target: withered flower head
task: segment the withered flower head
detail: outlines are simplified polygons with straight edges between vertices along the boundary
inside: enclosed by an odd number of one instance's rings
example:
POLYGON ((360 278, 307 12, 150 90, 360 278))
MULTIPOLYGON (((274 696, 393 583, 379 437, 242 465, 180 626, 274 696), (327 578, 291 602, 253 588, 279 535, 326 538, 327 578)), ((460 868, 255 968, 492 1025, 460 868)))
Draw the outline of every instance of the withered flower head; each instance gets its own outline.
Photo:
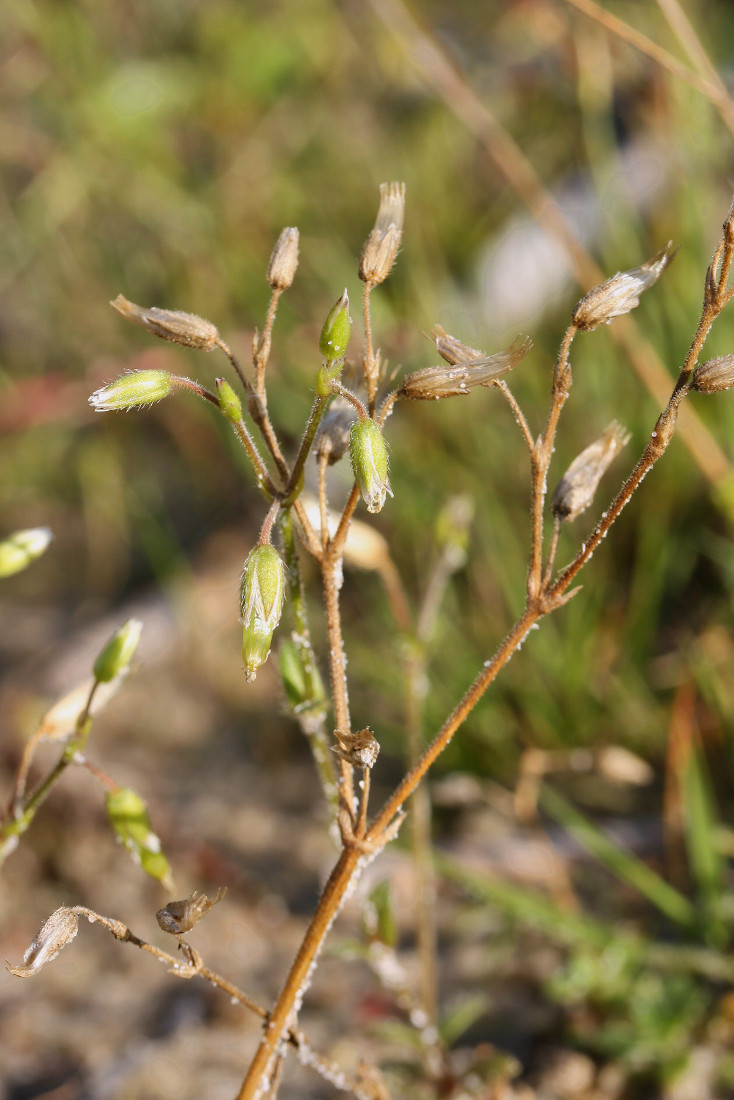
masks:
POLYGON ((121 294, 110 303, 115 310, 128 320, 160 338, 181 345, 206 351, 212 350, 219 343, 219 335, 215 326, 210 322, 196 315, 185 312, 161 309, 157 307, 143 308, 129 301, 121 294))
POLYGON ((355 767, 365 767, 372 768, 376 762, 380 750, 380 746, 369 727, 365 728, 355 733, 345 733, 339 730, 333 731, 338 744, 332 747, 332 751, 355 767))
POLYGON ((405 183, 380 184, 380 204, 374 227, 365 243, 359 265, 359 276, 362 281, 373 286, 378 285, 386 279, 394 264, 401 243, 405 203, 405 183))
POLYGON ((206 894, 195 891, 189 898, 170 902, 163 908, 157 911, 156 918, 160 928, 164 931, 176 935, 180 935, 190 932, 193 928, 213 906, 219 902, 226 894, 226 887, 220 887, 212 900, 206 894))
POLYGON ((295 227, 286 227, 282 231, 275 245, 271 255, 267 271, 267 280, 272 289, 287 290, 292 285, 298 264, 299 244, 299 230, 295 227))
POLYGON ((674 257, 678 250, 670 240, 653 258, 636 268, 618 273, 603 283, 593 288, 576 306, 572 312, 573 323, 580 331, 590 331, 602 324, 608 324, 613 319, 629 312, 638 305, 641 293, 654 284, 674 257))
POLYGON ((23 963, 15 968, 6 962, 6 966, 10 973, 19 977, 31 977, 47 963, 53 960, 65 946, 75 938, 78 930, 78 915, 72 908, 60 907, 45 922, 24 954, 23 963))
POLYGON ((693 372, 691 382, 692 388, 703 394, 710 394, 726 390, 734 387, 734 355, 725 355, 704 362, 696 366, 693 372))
POLYGON ((591 504, 601 478, 619 451, 631 437, 618 422, 613 421, 605 430, 600 437, 576 457, 570 465, 558 484, 553 494, 551 505, 552 514, 561 521, 572 521, 591 504))
POLYGON ((471 389, 477 386, 488 386, 514 368, 532 347, 532 341, 526 337, 518 337, 508 348, 488 356, 483 355, 465 360, 452 358, 460 353, 460 348, 469 352, 474 351, 450 337, 451 345, 443 341, 441 350, 451 365, 426 368, 409 374, 404 380, 399 392, 402 397, 417 400, 435 400, 455 396, 467 395, 471 389))

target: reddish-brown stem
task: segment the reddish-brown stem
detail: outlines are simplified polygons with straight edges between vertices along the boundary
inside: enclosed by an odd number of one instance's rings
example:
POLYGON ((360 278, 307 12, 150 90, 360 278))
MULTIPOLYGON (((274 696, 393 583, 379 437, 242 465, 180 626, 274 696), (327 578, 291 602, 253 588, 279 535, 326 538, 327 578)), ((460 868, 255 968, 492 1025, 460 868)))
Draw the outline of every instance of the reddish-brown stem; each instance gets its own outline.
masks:
POLYGON ((564 335, 554 373, 551 404, 545 430, 533 447, 531 462, 532 471, 531 534, 531 549, 527 585, 528 600, 535 600, 540 593, 542 574, 543 528, 544 508, 547 487, 547 475, 553 452, 558 422, 570 388, 571 374, 568 360, 571 344, 577 331, 575 326, 571 324, 564 335))
POLYGON ((264 329, 253 357, 256 374, 255 390, 264 401, 265 397, 264 375, 270 353, 272 332, 278 303, 282 290, 276 287, 272 292, 265 323, 264 329))
POLYGON ((364 282, 362 303, 363 307, 363 319, 365 342, 365 353, 363 358, 366 384, 367 384, 368 405, 370 417, 374 415, 378 380, 373 345, 370 305, 370 297, 373 286, 370 282, 364 282))
POLYGON ((270 1070, 279 1047, 286 1033, 294 1004, 305 989, 314 964, 333 920, 341 905, 356 872, 361 858, 358 849, 351 847, 343 850, 328 879, 317 908, 276 1004, 269 1016, 262 1038, 236 1100, 254 1100, 266 1091, 270 1070))

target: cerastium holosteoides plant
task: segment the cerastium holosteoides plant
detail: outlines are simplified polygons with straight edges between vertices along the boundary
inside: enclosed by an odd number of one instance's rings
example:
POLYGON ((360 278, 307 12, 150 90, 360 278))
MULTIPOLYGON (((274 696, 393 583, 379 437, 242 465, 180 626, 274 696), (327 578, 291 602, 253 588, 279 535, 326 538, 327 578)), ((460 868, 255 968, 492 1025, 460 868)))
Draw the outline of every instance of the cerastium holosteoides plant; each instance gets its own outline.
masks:
MULTIPOLYGON (((59 910, 43 928, 15 974, 34 973, 75 934, 79 914, 98 918, 116 936, 165 958, 180 976, 202 975, 260 1014, 265 1021, 261 1041, 237 1096, 240 1100, 274 1094, 287 1048, 360 1097, 378 1096, 380 1086, 370 1079, 353 1080, 317 1057, 296 1028, 299 1009, 330 927, 365 866, 397 835, 410 797, 506 663, 545 616, 563 606, 579 591, 574 582, 643 480, 671 442, 681 402, 692 391, 711 393, 734 386, 734 355, 698 362, 711 326, 734 293, 727 287, 734 250, 734 208, 730 211, 706 276, 702 311, 690 348, 666 404, 636 464, 568 565, 555 568, 560 530, 591 505, 602 475, 629 437, 616 420, 568 466, 547 504, 548 477, 561 414, 572 388, 571 352, 575 338, 632 310, 676 254, 670 243, 648 261, 593 288, 574 308, 553 369, 549 410, 542 431, 536 436, 505 378, 531 348, 523 337, 501 352, 488 355, 435 327, 433 339, 444 364, 413 372, 386 394, 383 363, 373 340, 370 306, 372 292, 390 275, 402 237, 404 187, 383 184, 379 213, 361 256, 363 344, 359 385, 349 382, 344 364, 351 333, 350 304, 346 290, 329 312, 320 337, 321 366, 315 371, 313 403, 297 455, 288 462, 269 414, 266 382, 277 302, 293 281, 298 261, 298 230, 284 229, 267 268, 272 294, 263 332, 254 334, 250 374, 210 322, 187 313, 135 306, 120 295, 112 304, 122 315, 158 337, 196 349, 223 352, 242 391, 218 377, 212 387, 159 370, 127 373, 89 398, 98 411, 136 408, 186 389, 216 407, 231 424, 251 464, 266 508, 259 539, 244 562, 240 596, 245 674, 250 681, 266 660, 286 601, 292 612, 292 633, 281 649, 281 669, 289 702, 312 747, 325 795, 333 806, 340 851, 276 1004, 267 1012, 208 968, 190 947, 184 965, 138 939, 124 925, 77 907, 59 910), (466 397, 477 387, 497 389, 511 407, 530 466, 530 538, 524 609, 424 751, 415 735, 425 663, 422 649, 430 633, 440 592, 465 553, 466 506, 455 502, 454 527, 428 583, 421 612, 414 618, 382 538, 353 519, 361 497, 369 512, 380 512, 391 492, 384 432, 388 419, 401 402, 466 397), (409 770, 382 806, 370 814, 370 773, 378 758, 379 743, 369 726, 352 723, 340 609, 343 561, 351 554, 366 557, 382 576, 399 631, 406 638, 407 728, 411 743, 409 770), (309 636, 299 561, 309 554, 319 567, 327 630, 331 699, 327 698, 309 636), (340 511, 329 508, 326 469, 349 454, 355 481, 340 511), (313 453, 317 471, 318 499, 312 506, 303 493, 305 465, 313 453)), ((212 904, 201 894, 169 905, 160 926, 181 937, 212 904)), ((87 704, 71 745, 73 758, 86 732, 87 704)), ((436 1014, 429 980, 422 996, 428 1020, 436 1014)))

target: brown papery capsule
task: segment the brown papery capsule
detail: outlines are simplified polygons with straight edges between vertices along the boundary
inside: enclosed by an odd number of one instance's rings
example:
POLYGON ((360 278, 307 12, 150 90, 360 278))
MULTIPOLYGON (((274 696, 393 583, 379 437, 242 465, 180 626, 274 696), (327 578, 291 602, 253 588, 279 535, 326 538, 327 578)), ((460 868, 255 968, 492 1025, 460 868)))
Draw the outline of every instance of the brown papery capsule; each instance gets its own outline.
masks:
POLYGON ((332 751, 355 767, 365 767, 372 768, 376 762, 380 750, 380 746, 369 727, 365 728, 355 733, 345 733, 339 730, 333 731, 338 744, 332 747, 332 751))
POLYGON ((286 227, 282 231, 275 245, 271 255, 267 271, 267 281, 273 289, 283 290, 287 289, 292 285, 298 264, 299 248, 299 230, 295 227, 286 227))
POLYGON ((608 280, 591 290, 576 306, 572 312, 573 323, 580 331, 590 331, 602 324, 608 324, 616 317, 629 312, 638 305, 641 293, 654 284, 674 257, 678 250, 670 240, 653 258, 636 268, 618 273, 608 280))
POLYGON ((447 362, 452 365, 464 363, 481 358, 484 353, 463 343, 457 338, 447 333, 440 325, 435 325, 431 333, 432 339, 440 356, 447 362))
POLYGON ((500 352, 457 363, 453 365, 428 368, 411 373, 405 379, 399 391, 401 397, 417 400, 435 400, 455 396, 466 395, 475 386, 488 386, 512 370, 528 352, 532 346, 532 341, 526 337, 518 337, 512 345, 500 352))
POLYGON ((631 437, 618 422, 613 421, 598 439, 577 456, 568 468, 555 489, 551 503, 552 514, 560 521, 572 521, 591 504, 601 478, 619 451, 631 437))
POLYGON ((121 316, 160 338, 180 345, 206 351, 212 350, 218 345, 219 337, 217 328, 210 322, 196 315, 185 312, 161 309, 157 307, 143 308, 129 301, 123 295, 119 295, 110 304, 121 316))
POLYGON ((696 366, 692 374, 691 387, 701 393, 710 394, 726 390, 734 387, 734 355, 725 355, 704 362, 696 366))
POLYGON ((374 227, 365 243, 359 265, 359 276, 362 281, 374 286, 383 282, 389 274, 397 256, 401 241, 404 216, 405 198, 405 183, 380 184, 380 204, 374 227))
POLYGON ((76 937, 78 929, 78 915, 72 908, 60 907, 45 922, 26 951, 21 965, 14 967, 6 963, 8 971, 17 977, 30 977, 55 958, 64 947, 76 937))
POLYGON ((170 902, 163 908, 157 911, 156 918, 160 928, 164 931, 176 935, 180 935, 190 932, 208 911, 223 898, 226 893, 226 887, 220 887, 214 899, 209 899, 207 895, 196 891, 188 898, 170 902))

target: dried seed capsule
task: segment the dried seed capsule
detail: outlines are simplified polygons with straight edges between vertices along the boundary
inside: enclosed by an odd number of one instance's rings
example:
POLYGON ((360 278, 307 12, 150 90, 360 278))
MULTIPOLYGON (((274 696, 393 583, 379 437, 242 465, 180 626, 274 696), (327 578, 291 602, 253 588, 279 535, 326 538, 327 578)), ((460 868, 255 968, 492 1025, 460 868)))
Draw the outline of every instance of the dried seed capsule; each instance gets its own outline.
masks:
POLYGON ((299 230, 295 227, 286 227, 282 231, 273 249, 267 269, 267 281, 273 289, 286 290, 292 285, 298 264, 299 246, 299 230))
POLYGON ((691 384, 692 388, 703 394, 710 394, 734 387, 734 355, 725 355, 704 362, 696 366, 692 374, 691 384))
POLYGON ((215 382, 219 399, 220 407, 225 417, 233 424, 238 424, 242 419, 242 406, 239 398, 231 385, 223 378, 217 378, 215 382))
POLYGON ((470 347, 449 334, 439 325, 435 325, 431 334, 437 350, 443 359, 451 365, 468 362, 482 357, 484 353, 480 350, 470 347))
POLYGON ((551 503, 552 514, 561 521, 572 521, 591 504, 600 480, 616 455, 629 439, 630 435, 618 422, 613 421, 605 430, 599 438, 576 457, 563 476, 554 491, 551 503))
POLYGON ((163 908, 157 911, 156 918, 161 930, 174 935, 182 935, 190 932, 209 910, 225 896, 227 887, 220 887, 212 900, 206 894, 195 891, 188 898, 170 902, 163 908))
POLYGON ((332 308, 328 315, 321 331, 319 345, 321 353, 327 362, 335 362, 343 359, 349 342, 351 330, 351 323, 349 315, 349 300, 346 288, 343 293, 332 308))
POLYGON ((49 528, 43 527, 18 531, 0 542, 0 578, 7 577, 23 570, 44 553, 53 537, 52 533, 49 528))
POLYGON ((19 977, 29 977, 35 974, 47 963, 53 960, 65 946, 76 937, 78 929, 78 914, 70 907, 60 907, 45 922, 24 954, 23 963, 16 968, 6 964, 10 973, 19 977))
POLYGON ((185 312, 161 309, 157 307, 143 308, 129 301, 121 294, 109 304, 122 316, 164 340, 204 351, 210 351, 219 344, 219 335, 215 326, 210 322, 196 315, 185 312))
POLYGON ((132 371, 94 392, 88 399, 90 405, 97 411, 108 411, 129 410, 158 402, 168 396, 172 388, 172 379, 169 373, 161 370, 132 371))
POLYGON ((376 762, 380 750, 380 746, 369 726, 355 733, 345 733, 339 730, 332 731, 338 743, 331 748, 337 755, 356 767, 367 767, 372 768, 376 762))
POLYGON ((380 204, 375 224, 364 246, 359 267, 359 276, 362 281, 373 286, 380 284, 387 278, 394 264, 401 243, 405 202, 405 183, 380 184, 380 204))
POLYGON ((136 619, 130 619, 115 633, 96 658, 93 668, 94 679, 101 683, 108 683, 127 670, 139 643, 143 625, 141 621, 136 619))
POLYGON ((388 478, 388 461, 386 445, 380 429, 374 420, 366 418, 353 424, 350 433, 350 454, 354 476, 362 498, 371 513, 378 513, 382 508, 388 493, 392 496, 388 478))
POLYGON ((532 347, 532 340, 519 337, 509 347, 495 354, 459 362, 453 365, 432 367, 413 372, 405 378, 399 392, 402 397, 417 400, 421 399, 434 400, 454 396, 467 395, 471 389, 477 386, 487 386, 513 369, 532 347))
POLYGON ((589 332, 601 324, 608 324, 614 318, 629 312, 638 305, 641 293, 654 284, 674 257, 678 250, 671 241, 649 261, 631 270, 618 273, 608 280, 591 290, 576 306, 572 312, 573 323, 580 330, 589 332))
POLYGON ((242 658, 248 682, 254 680, 257 671, 265 662, 269 654, 273 635, 281 616, 285 589, 285 571, 283 563, 275 548, 269 545, 257 545, 249 554, 245 564, 241 580, 240 598, 243 627, 242 658))

